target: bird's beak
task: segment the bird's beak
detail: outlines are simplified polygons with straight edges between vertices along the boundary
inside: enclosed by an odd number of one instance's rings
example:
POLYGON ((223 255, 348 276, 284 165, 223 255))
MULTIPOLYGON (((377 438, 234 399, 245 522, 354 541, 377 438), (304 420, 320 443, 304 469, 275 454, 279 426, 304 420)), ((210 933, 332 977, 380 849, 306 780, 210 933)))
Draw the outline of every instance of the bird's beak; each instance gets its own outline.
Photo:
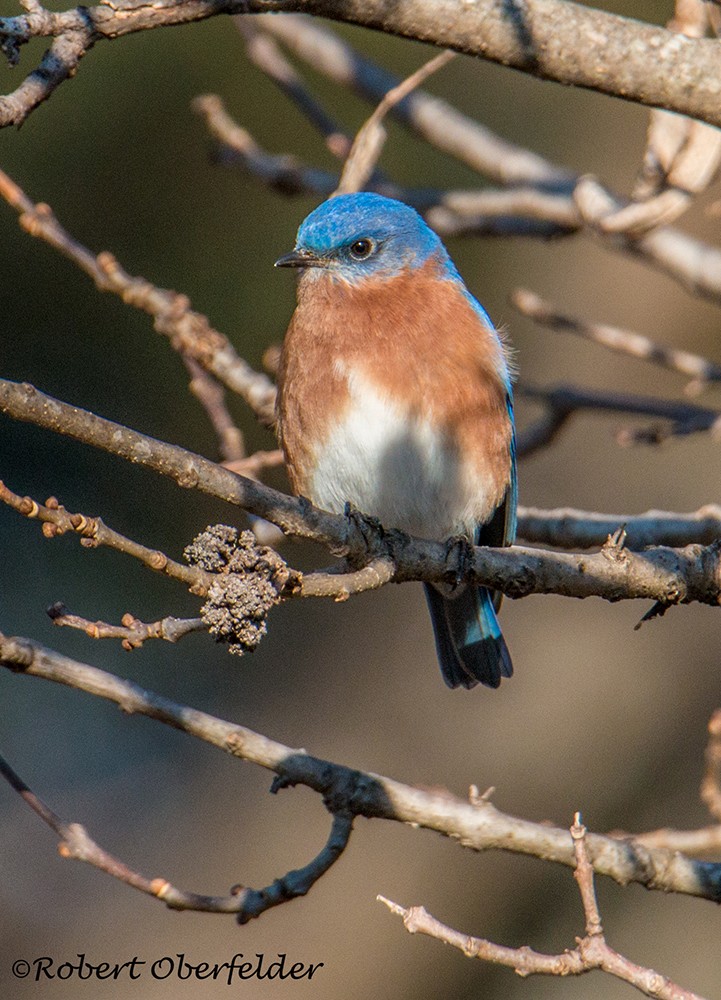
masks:
POLYGON ((316 267, 326 267, 328 263, 327 259, 318 256, 308 250, 302 248, 298 248, 282 256, 275 262, 274 267, 291 267, 295 268, 316 267))

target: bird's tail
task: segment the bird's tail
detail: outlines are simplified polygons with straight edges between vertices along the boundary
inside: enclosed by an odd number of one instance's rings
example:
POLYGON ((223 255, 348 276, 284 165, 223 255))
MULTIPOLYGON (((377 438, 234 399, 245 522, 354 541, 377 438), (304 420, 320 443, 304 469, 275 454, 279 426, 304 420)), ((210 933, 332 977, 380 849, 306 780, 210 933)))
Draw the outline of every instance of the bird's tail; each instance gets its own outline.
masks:
POLYGON ((424 584, 425 591, 434 630, 437 652, 443 677, 448 686, 471 688, 479 682, 493 688, 499 687, 502 677, 510 677, 513 671, 512 662, 495 613, 493 595, 487 588, 468 587, 453 597, 444 597, 432 584, 424 584))

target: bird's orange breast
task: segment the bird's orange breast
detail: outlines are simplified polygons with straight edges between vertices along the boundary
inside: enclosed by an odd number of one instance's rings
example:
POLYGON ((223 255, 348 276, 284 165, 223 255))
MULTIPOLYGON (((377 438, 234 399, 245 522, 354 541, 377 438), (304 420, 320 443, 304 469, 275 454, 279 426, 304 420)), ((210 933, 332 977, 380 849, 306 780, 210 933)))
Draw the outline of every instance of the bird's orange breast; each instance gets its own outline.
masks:
MULTIPOLYGON (((510 446, 512 429, 507 410, 506 364, 502 346, 492 328, 477 313, 456 282, 445 278, 434 260, 389 279, 370 278, 353 285, 319 271, 302 276, 297 307, 285 338, 279 377, 279 429, 293 488, 316 502, 336 498, 317 482, 320 474, 325 485, 336 473, 341 491, 344 483, 366 495, 342 497, 379 518, 403 505, 404 489, 411 508, 423 511, 423 497, 410 496, 425 489, 429 493, 427 513, 393 525, 411 530, 445 513, 444 526, 486 521, 501 500, 510 477, 510 446), (405 476, 408 482, 390 483, 396 454, 396 476, 405 476), (363 499, 375 500, 384 510, 373 510, 363 506, 363 499), (368 421, 387 426, 364 426, 364 410, 368 421), (345 468, 354 464, 376 468, 345 468), (382 498, 392 498, 391 508, 382 498)), ((450 533, 439 529, 434 537, 450 533)))

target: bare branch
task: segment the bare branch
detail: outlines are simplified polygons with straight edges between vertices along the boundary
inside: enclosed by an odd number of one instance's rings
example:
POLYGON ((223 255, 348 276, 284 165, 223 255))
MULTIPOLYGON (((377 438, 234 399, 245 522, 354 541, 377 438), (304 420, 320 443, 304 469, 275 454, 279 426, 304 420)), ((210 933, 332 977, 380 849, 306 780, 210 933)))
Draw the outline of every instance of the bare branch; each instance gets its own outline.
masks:
POLYGON ((564 428, 575 412, 575 408, 571 406, 565 406, 558 400, 554 403, 547 402, 544 414, 532 424, 522 429, 517 435, 517 455, 519 459, 526 458, 551 444, 564 428))
POLYGON ((143 623, 128 612, 124 615, 120 626, 98 621, 93 622, 80 616, 71 614, 62 602, 56 602, 46 610, 54 625, 77 629, 94 639, 121 639, 123 648, 128 651, 141 647, 147 639, 160 639, 173 643, 178 641, 188 634, 199 631, 207 631, 208 626, 201 618, 181 619, 169 616, 152 623, 143 623))
POLYGON ((608 835, 616 837, 627 837, 647 848, 654 849, 659 848, 682 853, 689 857, 698 857, 710 854, 715 854, 721 851, 721 825, 714 825, 692 830, 679 830, 668 828, 662 828, 646 833, 630 835, 613 831, 608 835))
POLYGON ((719 125, 718 97, 712 81, 719 77, 719 55, 711 40, 690 39, 668 31, 596 10, 552 0, 529 0, 509 13, 508 5, 500 0, 482 0, 469 8, 455 0, 401 0, 390 7, 381 0, 342 0, 331 4, 325 0, 311 0, 301 8, 308 12, 427 41, 517 68, 534 75, 596 90, 652 106, 663 107, 719 125), (650 65, 643 55, 649 49, 657 55, 650 65))
MULTIPOLYGON (((407 202, 424 215, 431 226, 442 236, 472 235, 520 235, 544 238, 576 232, 582 221, 571 196, 548 193, 537 188, 515 187, 510 190, 452 191, 405 187, 375 173, 367 182, 366 189, 407 202)), ((294 156, 272 154, 263 149, 244 127, 237 124, 227 112, 218 95, 202 95, 194 100, 193 107, 202 118, 210 134, 218 144, 218 159, 224 165, 238 165, 270 188, 284 195, 312 194, 327 198, 338 188, 339 176, 301 162, 294 156)))
POLYGON ((682 546, 689 544, 709 545, 721 539, 721 506, 710 504, 691 514, 676 513, 652 510, 640 515, 604 514, 567 508, 545 510, 529 507, 520 507, 518 513, 518 537, 530 543, 569 549, 583 549, 601 546, 620 526, 626 530, 626 548, 639 551, 653 545, 682 546))
MULTIPOLYGON (((532 9, 523 8, 533 24, 533 31, 521 46, 524 53, 522 68, 528 69, 526 45, 541 42, 549 26, 553 43, 544 44, 544 58, 564 47, 559 35, 560 26, 572 32, 577 43, 579 25, 592 26, 594 42, 604 39, 614 57, 622 52, 623 72, 630 71, 627 42, 617 53, 613 47, 626 31, 639 31, 645 43, 659 47, 654 69, 658 68, 665 85, 678 86, 682 78, 661 67, 681 52, 690 57, 693 49, 694 71, 707 81, 716 77, 704 75, 700 54, 711 52, 709 41, 689 39, 679 46, 679 36, 584 8, 574 8, 574 19, 568 20, 568 6, 555 0, 532 0, 532 9), (558 26, 552 21, 556 13, 560 19, 558 26)), ((52 14, 40 8, 23 17, 0 19, 0 36, 4 33, 6 50, 12 53, 30 37, 55 35, 59 37, 65 32, 87 32, 91 24, 93 39, 109 37, 162 24, 179 23, 234 9, 232 4, 187 0, 182 3, 156 4, 152 7, 118 11, 103 7, 52 14)), ((439 115, 440 105, 432 99, 416 94, 416 112, 409 116, 440 147, 452 152, 469 146, 469 131, 476 140, 473 155, 507 180, 561 183, 568 188, 569 175, 527 152, 502 143, 489 133, 460 116, 439 115)), ((641 255, 695 291, 718 300, 721 295, 721 253, 671 230, 662 229, 646 236, 643 240, 629 241, 628 237, 618 242, 618 233, 606 233, 621 248, 641 255)), ((606 191, 592 206, 587 184, 576 200, 585 220, 602 233, 604 222, 622 210, 623 206, 606 191)), ((359 70, 338 42, 327 61, 334 65, 337 74, 353 81, 357 75, 365 77, 365 86, 374 75, 366 66, 359 70)), ((500 13, 501 24, 494 22, 496 2, 488 0, 483 15, 464 8, 464 24, 467 18, 472 32, 474 16, 485 16, 484 27, 500 32, 499 38, 510 30, 516 45, 520 43, 514 28, 509 28, 506 9, 500 13)), ((357 2, 347 0, 340 7, 334 6, 331 16, 354 19, 357 2)), ((405 0, 401 7, 412 4, 414 16, 423 18, 428 13, 438 19, 439 10, 426 11, 422 0, 405 0)), ((293 2, 262 3, 257 7, 249 0, 242 9, 293 8, 293 2)), ((361 22, 376 26, 372 12, 364 2, 361 22)), ((314 4, 304 3, 303 9, 324 13, 322 0, 314 4)), ((263 23, 267 31, 282 27, 285 18, 263 23)), ((599 65, 594 45, 589 45, 587 55, 599 65)), ((288 27, 292 36, 301 35, 294 23, 288 27)), ((314 40, 301 39, 295 43, 312 47, 314 40)), ((117 271, 117 265, 107 258, 108 269, 117 271)), ((444 6, 453 7, 457 0, 445 0, 444 6)), ((394 20, 402 14, 395 9, 389 20, 394 20)), ((610 66, 604 63, 604 76, 608 79, 610 66)), ((392 23, 383 23, 386 30, 395 30, 392 23)), ((247 388, 249 372, 241 380, 247 388)), ((699 95, 699 87, 687 92, 699 95)), ((378 90, 378 76, 376 72, 374 86, 378 90)), ((267 387, 258 386, 261 396, 267 387)), ((534 54, 529 68, 534 71, 534 54)), ((266 407, 266 419, 272 418, 266 407)))
POLYGON ((99 846, 81 824, 64 822, 36 796, 1 756, 0 773, 23 798, 30 807, 60 838, 58 850, 61 857, 85 862, 126 884, 158 899, 171 909, 236 914, 239 923, 244 924, 271 908, 303 895, 328 871, 343 852, 348 843, 352 827, 352 816, 335 812, 328 841, 319 854, 303 868, 289 872, 260 891, 235 885, 226 897, 200 895, 177 888, 162 877, 149 878, 135 871, 99 846))
MULTIPOLYGON (((251 456, 246 456, 244 436, 233 420, 225 404, 224 388, 195 360, 184 353, 183 359, 191 375, 189 388, 204 407, 220 441, 220 451, 226 467, 250 478, 258 478, 263 470, 284 464, 281 450, 257 451, 251 456)), ((269 522, 249 516, 249 523, 260 544, 278 546, 283 540, 282 532, 269 522)))
MULTIPOLYGON (((573 175, 568 171, 550 164, 538 155, 504 140, 482 125, 464 116, 445 101, 417 89, 391 111, 391 115, 412 128, 427 142, 450 155, 458 158, 475 170, 503 184, 518 184, 548 186, 572 185, 573 175)), ((383 95, 401 82, 398 77, 384 69, 355 49, 347 42, 312 19, 292 15, 281 17, 260 15, 249 20, 261 25, 264 31, 281 41, 297 56, 339 85, 350 89, 373 104, 382 100, 383 95)), ((247 19, 237 18, 240 23, 247 19)))
MULTIPOLYGON (((388 819, 429 829, 458 840, 462 845, 476 850, 499 849, 526 854, 574 867, 576 859, 568 830, 520 819, 500 812, 489 800, 478 797, 471 803, 442 790, 421 789, 368 772, 362 772, 309 755, 305 750, 292 749, 235 723, 227 722, 144 689, 132 682, 61 655, 26 639, 0 636, 0 665, 17 672, 50 680, 98 696, 119 705, 125 713, 147 716, 202 740, 224 751, 277 773, 273 791, 300 783, 323 795, 331 812, 388 819)), ((596 873, 605 875, 624 885, 634 881, 649 888, 721 901, 721 864, 692 860, 672 851, 648 849, 632 840, 620 840, 592 833, 587 838, 588 855, 596 873)))
POLYGON ((515 186, 508 189, 486 189, 482 191, 450 191, 441 193, 429 208, 413 191, 408 191, 409 200, 423 210, 429 224, 441 234, 446 236, 473 235, 489 232, 513 232, 523 235, 545 237, 568 235, 578 231, 582 221, 571 196, 545 191, 541 188, 515 186), (506 230, 499 224, 506 219, 506 230), (490 227, 495 220, 495 228, 490 227))
MULTIPOLYGON (((75 68, 82 52, 99 41, 143 30, 192 22, 221 14, 300 11, 360 25, 450 48, 514 67, 543 78, 592 89, 651 106, 664 108, 718 125, 721 121, 715 84, 721 70, 721 56, 712 40, 687 38, 670 31, 578 5, 571 8, 561 0, 528 0, 510 16, 504 0, 481 0, 471 7, 456 0, 398 0, 390 8, 384 0, 159 0, 151 6, 113 7, 102 5, 53 13, 38 7, 32 13, 0 19, 0 45, 14 61, 21 46, 34 37, 77 38, 75 49, 53 74, 63 80, 75 68), (647 50, 655 51, 655 59, 649 63, 644 56, 647 50)), ((19 124, 53 88, 40 87, 40 94, 18 90, 0 103, 0 125, 19 124)), ((37 74, 53 76, 52 65, 37 74)))
MULTIPOLYGON (((643 165, 634 192, 634 202, 603 219, 601 225, 605 232, 622 232, 638 236, 659 225, 673 221, 690 207, 694 195, 706 189, 717 174, 721 155, 721 137, 718 130, 697 121, 652 108, 643 165)), ((709 22, 708 5, 701 0, 676 0, 674 16, 668 23, 668 29, 696 39, 705 37, 709 22)))
POLYGON ((629 239, 626 235, 604 230, 603 219, 612 218, 623 208, 625 203, 616 197, 592 177, 581 177, 574 190, 574 200, 586 225, 602 239, 606 245, 623 250, 641 258, 677 281, 691 293, 701 295, 717 302, 721 301, 721 251, 670 227, 659 227, 635 239, 629 239))
MULTIPOLYGON (((394 566, 392 580, 456 581, 459 570, 452 546, 412 538, 398 531, 388 531, 366 519, 362 531, 354 518, 334 515, 313 507, 306 499, 292 498, 232 472, 175 445, 169 445, 46 396, 31 387, 0 379, 0 411, 80 440, 173 478, 179 485, 200 490, 275 523, 286 533, 316 540, 336 554, 348 555, 359 563, 388 558, 394 566)), ((464 578, 503 592, 516 598, 535 593, 552 593, 577 597, 599 596, 611 601, 640 598, 666 605, 696 601, 716 606, 721 598, 721 573, 719 569, 720 544, 673 549, 658 547, 637 555, 610 539, 599 553, 584 556, 519 547, 507 549, 474 548, 473 558, 464 569, 464 578)), ((303 583, 294 579, 294 590, 302 596, 303 583)), ((348 588, 341 584, 335 596, 344 597, 348 588)), ((371 573, 369 586, 376 586, 376 573, 371 573)))
POLYGON ((348 599, 351 595, 369 590, 378 589, 393 580, 395 569, 393 561, 386 557, 379 557, 371 561, 367 566, 349 573, 322 572, 308 573, 303 576, 301 590, 302 596, 315 597, 331 597, 337 602, 342 602, 348 599))
MULTIPOLYGON (((75 74, 82 58, 94 43, 88 27, 79 25, 77 29, 70 27, 54 39, 35 70, 30 73, 15 91, 8 95, 0 97, 0 127, 11 125, 20 125, 35 108, 48 99, 57 87, 75 74)), ((32 37, 32 26, 27 33, 27 37, 18 36, 5 28, 4 22, 21 19, 0 19, 0 48, 14 66, 19 60, 19 47, 32 37)), ((37 14, 43 17, 50 13, 41 9, 37 14)), ((27 20, 37 15, 28 15, 27 20)), ((79 9, 73 13, 81 14, 79 9)))
POLYGON ((387 114, 430 76, 446 65, 455 57, 455 53, 447 50, 432 58, 398 85, 390 89, 358 132, 347 158, 335 194, 356 192, 364 188, 371 176, 382 151, 386 135, 381 123, 387 114))
POLYGON ((47 205, 33 203, 16 183, 0 170, 0 194, 20 215, 19 224, 31 235, 41 238, 72 261, 92 279, 99 290, 113 292, 125 302, 153 316, 155 330, 170 339, 171 344, 182 356, 194 359, 225 385, 243 398, 260 420, 269 425, 274 421, 275 387, 266 376, 255 371, 240 357, 227 339, 211 327, 206 317, 192 310, 186 296, 156 287, 144 279, 128 275, 113 256, 106 252, 95 255, 75 240, 59 223, 47 205))
POLYGON ((70 513, 53 497, 48 498, 45 505, 38 503, 29 497, 22 497, 14 493, 0 480, 0 502, 5 503, 22 515, 31 519, 37 519, 43 524, 43 534, 48 538, 58 537, 70 531, 78 535, 83 546, 92 548, 100 546, 106 546, 129 555, 143 563, 147 567, 183 583, 196 595, 205 596, 214 576, 195 566, 189 566, 176 562, 159 550, 150 549, 110 528, 98 517, 89 517, 80 513, 70 513))
MULTIPOLYGON (((340 857, 349 842, 354 817, 351 812, 333 812, 332 826, 327 842, 317 856, 301 869, 291 871, 261 890, 243 889, 241 895, 243 904, 238 913, 238 922, 244 924, 271 908, 307 894, 310 889, 332 866, 340 857)), ((284 786, 281 782, 272 791, 284 786)))
MULTIPOLYGON (((632 254, 667 274, 693 294, 702 295, 716 302, 721 301, 721 251, 666 225, 640 237, 620 232, 604 232, 603 220, 615 216, 629 204, 590 178, 581 178, 529 151, 507 142, 441 100, 417 90, 390 112, 433 146, 461 160, 480 173, 502 184, 526 187, 526 192, 481 192, 471 196, 480 198, 475 208, 457 203, 446 207, 442 195, 437 209, 432 202, 415 199, 414 192, 380 191, 415 205, 442 235, 466 233, 531 235, 544 237, 583 230, 600 238, 608 249, 632 254)), ((264 30, 281 40, 295 54, 339 84, 351 88, 370 101, 379 101, 387 90, 398 83, 398 79, 357 52, 351 46, 312 21, 292 16, 282 17, 260 17, 264 30)))
POLYGON ((220 98, 213 94, 205 94, 194 99, 192 107, 202 117, 209 132, 219 145, 221 162, 228 164, 238 163, 273 189, 287 195, 311 192, 327 197, 332 193, 337 184, 337 177, 329 172, 301 164, 295 156, 271 154, 262 149, 248 131, 236 123, 227 113, 220 98))
MULTIPOLYGON (((562 385, 550 388, 532 386, 522 382, 517 388, 518 394, 542 402, 550 413, 546 420, 552 431, 544 437, 531 427, 531 442, 535 447, 548 443, 570 416, 584 410, 625 413, 658 418, 666 422, 663 427, 636 429, 624 429, 616 434, 617 441, 625 446, 634 443, 659 443, 671 436, 683 436, 703 432, 710 432, 714 438, 721 434, 721 411, 686 402, 675 402, 642 395, 593 391, 562 385)), ((519 436, 519 454, 524 455, 530 453, 523 432, 519 436)))
POLYGON ((184 356, 183 360, 191 376, 189 387, 190 391, 199 401, 204 408, 219 439, 221 457, 226 462, 238 462, 243 460, 246 454, 243 434, 232 419, 225 403, 225 394, 222 386, 192 357, 184 356))
POLYGON ((636 333, 605 324, 587 322, 564 312, 531 291, 517 288, 510 296, 511 302, 521 313, 554 330, 573 333, 615 351, 648 361, 688 376, 700 383, 721 380, 721 365, 717 364, 690 352, 662 345, 636 333))
POLYGON ((297 72, 283 54, 280 48, 269 33, 259 29, 257 17, 234 17, 234 23, 245 40, 247 55, 257 68, 264 72, 299 109, 324 138, 326 147, 336 157, 343 159, 350 153, 352 139, 328 113, 318 100, 313 96, 297 72))
POLYGON ((468 958, 474 958, 511 968, 523 977, 538 974, 558 976, 580 975, 593 970, 601 970, 633 986, 645 995, 665 1000, 703 1000, 697 995, 684 989, 653 970, 635 964, 609 947, 604 936, 593 883, 593 867, 589 861, 586 842, 587 836, 578 814, 570 832, 574 843, 575 865, 574 873, 582 899, 586 924, 585 936, 576 939, 576 948, 556 955, 541 954, 527 947, 511 948, 495 944, 485 939, 465 935, 443 924, 426 911, 424 907, 414 906, 407 909, 381 896, 376 897, 394 913, 402 917, 405 928, 410 934, 421 933, 457 948, 468 958))
POLYGON ((280 448, 268 451, 260 450, 255 452, 251 455, 235 461, 227 461, 223 463, 225 467, 237 474, 251 478, 258 478, 263 471, 283 465, 284 457, 280 448))

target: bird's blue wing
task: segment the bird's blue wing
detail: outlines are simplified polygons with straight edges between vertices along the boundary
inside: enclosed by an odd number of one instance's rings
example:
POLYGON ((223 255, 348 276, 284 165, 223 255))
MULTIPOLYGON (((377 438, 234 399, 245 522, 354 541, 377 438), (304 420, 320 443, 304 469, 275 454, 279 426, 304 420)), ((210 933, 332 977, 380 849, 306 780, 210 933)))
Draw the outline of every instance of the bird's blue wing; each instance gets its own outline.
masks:
POLYGON ((504 518, 503 545, 511 545, 515 540, 517 528, 517 517, 518 495, 517 470, 516 440, 514 416, 513 399, 510 390, 506 398, 506 404, 511 426, 510 456, 511 464, 509 485, 504 502, 505 509, 504 518))
MULTIPOLYGON (((438 657, 445 682, 451 687, 472 687, 478 682, 496 688, 503 677, 510 677, 513 671, 511 659, 496 616, 502 601, 502 593, 482 587, 466 587, 451 598, 442 595, 431 584, 425 584, 426 596, 433 624, 438 657)), ((517 510, 516 444, 513 423, 513 400, 509 389, 507 397, 507 407, 512 429, 510 445, 510 473, 509 484, 503 500, 488 523, 478 526, 474 540, 476 544, 503 546, 512 544, 516 534, 517 510)))
POLYGON ((511 425, 510 456, 510 469, 509 484, 503 499, 488 522, 477 527, 474 539, 474 544, 496 547, 511 545, 515 539, 517 527, 517 515, 518 493, 516 463, 516 443, 515 430, 513 422, 513 400, 509 390, 506 403, 511 425))

